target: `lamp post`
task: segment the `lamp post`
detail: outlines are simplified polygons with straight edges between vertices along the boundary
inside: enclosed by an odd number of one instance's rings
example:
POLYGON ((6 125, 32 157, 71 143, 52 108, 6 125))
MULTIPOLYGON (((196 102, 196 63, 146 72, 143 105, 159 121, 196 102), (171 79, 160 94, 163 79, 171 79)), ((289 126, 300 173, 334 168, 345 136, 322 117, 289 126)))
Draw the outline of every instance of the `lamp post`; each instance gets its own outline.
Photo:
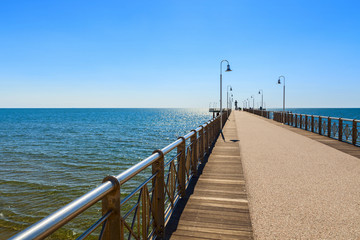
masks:
POLYGON ((261 106, 261 110, 264 110, 263 101, 263 91, 261 88, 258 93, 261 94, 262 94, 262 101, 261 106))
POLYGON ((229 95, 229 108, 231 111, 232 107, 232 93, 230 97, 229 95))
POLYGON ((224 138, 222 131, 222 64, 223 62, 227 62, 227 70, 226 68, 225 72, 229 72, 232 71, 230 68, 229 62, 226 60, 222 60, 220 63, 220 133, 222 134, 223 140, 224 138))
POLYGON ((250 102, 248 97, 247 99, 247 106, 249 110, 250 108, 250 102))
POLYGON ((281 84, 281 78, 283 78, 283 124, 285 121, 285 77, 281 75, 282 76, 279 76, 278 80, 278 84, 281 84))
POLYGON ((232 91, 232 89, 231 85, 227 85, 227 109, 229 109, 229 95, 228 97, 229 93, 229 88, 230 86, 230 91, 232 91))
POLYGON ((253 99, 253 111, 254 109, 254 96, 252 94, 251 98, 253 99))

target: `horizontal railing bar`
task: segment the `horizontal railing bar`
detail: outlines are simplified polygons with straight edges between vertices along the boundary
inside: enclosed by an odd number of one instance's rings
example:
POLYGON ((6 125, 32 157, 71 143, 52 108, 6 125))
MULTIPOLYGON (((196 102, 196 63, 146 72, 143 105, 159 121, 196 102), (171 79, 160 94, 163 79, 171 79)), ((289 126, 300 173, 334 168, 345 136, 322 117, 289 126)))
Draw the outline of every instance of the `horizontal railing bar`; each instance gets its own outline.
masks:
POLYGON ((189 134, 184 135, 184 137, 186 140, 193 136, 195 134, 192 130, 192 132, 187 133, 189 134))
POLYGON ((134 190, 129 194, 120 202, 120 206, 122 206, 132 197, 142 188, 149 182, 157 175, 157 171, 156 173, 152 175, 146 180, 142 183, 134 190))
POLYGON ((138 207, 140 203, 138 202, 136 203, 135 204, 124 216, 121 217, 125 220, 137 207, 138 207))
POLYGON ((177 147, 181 144, 183 140, 181 138, 172 143, 160 150, 163 152, 164 156, 165 155, 177 147))
POLYGON ((120 183, 120 185, 124 184, 126 182, 134 176, 152 164, 160 158, 162 156, 158 153, 155 153, 133 166, 126 170, 122 173, 117 176, 116 177, 120 183))
POLYGON ((114 186, 111 181, 107 181, 91 191, 82 196, 48 216, 16 235, 15 235, 8 240, 31 239, 42 239, 48 236, 56 230, 87 209, 100 200, 109 193, 113 190, 114 186))
POLYGON ((75 240, 82 240, 86 238, 88 236, 101 224, 112 214, 112 211, 108 211, 105 215, 101 217, 98 221, 89 228, 82 234, 75 240))
POLYGON ((194 130, 197 132, 199 132, 202 128, 203 127, 199 127, 194 130))
POLYGON ((176 157, 178 157, 184 152, 180 151, 182 152, 177 153, 177 155, 176 155, 170 160, 164 164, 164 169, 166 167, 172 162, 178 158, 176 157))

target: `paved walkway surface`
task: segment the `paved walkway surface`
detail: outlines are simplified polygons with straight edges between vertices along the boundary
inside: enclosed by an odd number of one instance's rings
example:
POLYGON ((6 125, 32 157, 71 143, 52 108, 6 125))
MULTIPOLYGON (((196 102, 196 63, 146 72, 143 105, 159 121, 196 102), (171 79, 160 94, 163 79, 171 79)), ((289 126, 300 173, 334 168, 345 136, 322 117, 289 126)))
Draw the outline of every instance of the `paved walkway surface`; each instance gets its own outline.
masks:
POLYGON ((244 170, 252 223, 255 239, 360 239, 360 159, 350 155, 317 141, 272 123, 262 118, 248 113, 236 111, 231 115, 235 116, 239 141, 242 164, 244 170))
POLYGON ((168 230, 167 238, 183 240, 184 239, 252 239, 253 237, 244 178, 241 161, 234 114, 231 114, 226 124, 223 132, 225 136, 226 142, 219 137, 202 171, 193 190, 192 194, 187 196, 185 200, 184 207, 180 212, 174 214, 173 221, 169 223, 170 227, 168 230))
MULTIPOLYGON (((307 137, 322 143, 338 150, 348 154, 356 157, 360 159, 360 148, 351 144, 344 142, 338 140, 333 138, 329 138, 328 136, 320 135, 318 133, 314 133, 310 131, 295 127, 280 123, 281 122, 273 121, 272 119, 268 119, 261 117, 261 119, 262 119, 276 125, 286 129, 290 131, 296 132, 296 133, 307 137)), ((256 116, 259 117, 261 116, 256 116)))

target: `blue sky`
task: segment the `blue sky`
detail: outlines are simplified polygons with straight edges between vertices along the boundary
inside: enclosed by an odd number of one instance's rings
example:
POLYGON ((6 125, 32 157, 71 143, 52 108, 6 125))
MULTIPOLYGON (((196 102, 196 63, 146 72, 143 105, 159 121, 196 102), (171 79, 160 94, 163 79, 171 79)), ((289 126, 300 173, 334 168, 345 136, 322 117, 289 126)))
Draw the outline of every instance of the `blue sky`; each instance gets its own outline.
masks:
POLYGON ((234 98, 241 102, 252 95, 256 97, 255 103, 260 102, 259 89, 263 89, 266 107, 282 107, 282 87, 276 84, 279 75, 286 76, 286 99, 288 107, 359 107, 360 71, 360 1, 297 1, 293 0, 271 1, 211 1, 207 0, 177 1, 54 1, 29 1, 3 0, 0 9, 0 107, 186 107, 207 108, 210 102, 219 102, 219 64, 222 59, 229 59, 233 72, 223 74, 224 97, 227 84, 232 85, 234 98))

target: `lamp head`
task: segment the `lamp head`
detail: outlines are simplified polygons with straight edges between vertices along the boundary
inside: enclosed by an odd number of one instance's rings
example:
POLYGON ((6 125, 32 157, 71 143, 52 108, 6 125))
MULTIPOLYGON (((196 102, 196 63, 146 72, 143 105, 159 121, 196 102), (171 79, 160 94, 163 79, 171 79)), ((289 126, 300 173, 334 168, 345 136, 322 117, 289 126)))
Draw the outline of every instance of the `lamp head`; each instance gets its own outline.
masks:
POLYGON ((259 90, 258 94, 261 94, 259 90))
POLYGON ((232 91, 232 87, 230 87, 230 91, 232 91))
POLYGON ((230 69, 230 65, 228 63, 226 71, 224 72, 229 72, 233 70, 230 69))
POLYGON ((281 81, 279 77, 278 82, 278 84, 281 84, 281 81))

